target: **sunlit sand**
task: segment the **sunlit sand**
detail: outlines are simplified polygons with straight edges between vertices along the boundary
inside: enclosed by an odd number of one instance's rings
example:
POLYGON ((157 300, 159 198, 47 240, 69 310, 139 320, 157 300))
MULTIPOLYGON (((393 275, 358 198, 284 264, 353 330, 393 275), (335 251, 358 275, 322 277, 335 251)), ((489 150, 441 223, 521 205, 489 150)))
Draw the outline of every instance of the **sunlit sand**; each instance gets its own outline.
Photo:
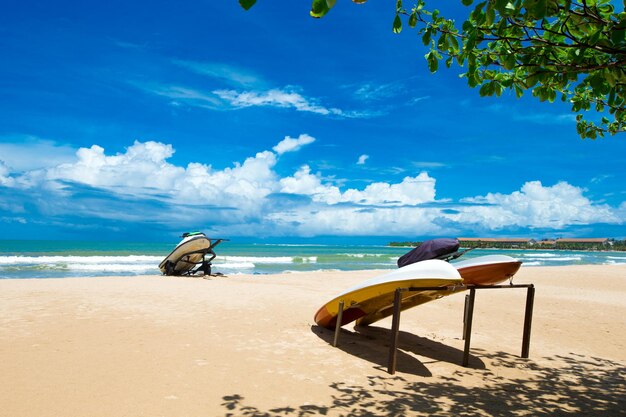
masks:
POLYGON ((625 410, 626 339, 623 332, 626 313, 626 266, 521 267, 514 283, 535 283, 536 290, 529 360, 520 357, 526 291, 513 289, 477 292, 469 367, 461 367, 463 341, 461 337, 464 295, 456 294, 402 313, 397 372, 393 377, 386 372, 391 322, 389 318, 357 332, 349 324, 342 331, 338 348, 332 347, 333 332, 316 326, 312 317, 319 307, 339 291, 380 273, 380 271, 295 273, 276 275, 241 275, 206 279, 157 276, 0 281, 0 416, 232 416, 253 415, 288 416, 302 413, 334 415, 482 415, 554 415, 562 413, 614 416, 625 410))

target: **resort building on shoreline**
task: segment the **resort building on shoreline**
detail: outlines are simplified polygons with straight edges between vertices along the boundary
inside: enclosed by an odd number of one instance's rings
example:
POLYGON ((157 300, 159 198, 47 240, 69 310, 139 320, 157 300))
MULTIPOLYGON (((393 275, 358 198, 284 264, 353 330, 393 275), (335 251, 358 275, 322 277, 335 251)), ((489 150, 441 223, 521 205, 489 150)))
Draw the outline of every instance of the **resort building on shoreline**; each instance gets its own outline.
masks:
POLYGON ((460 237, 458 239, 462 247, 483 247, 506 248, 532 248, 573 249, 596 250, 605 250, 610 248, 613 244, 612 240, 608 238, 564 238, 537 240, 529 238, 500 238, 460 237))

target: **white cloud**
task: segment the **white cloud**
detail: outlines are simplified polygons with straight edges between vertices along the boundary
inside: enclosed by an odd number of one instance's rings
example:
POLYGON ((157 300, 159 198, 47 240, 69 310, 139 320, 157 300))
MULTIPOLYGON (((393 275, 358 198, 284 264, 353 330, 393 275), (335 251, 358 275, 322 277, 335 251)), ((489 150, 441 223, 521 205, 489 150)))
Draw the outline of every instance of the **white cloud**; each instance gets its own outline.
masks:
POLYGON ((603 175, 598 175, 590 179, 590 182, 593 184, 601 183, 602 182, 613 177, 614 177, 614 175, 602 174, 603 175))
POLYGON ((6 165, 1 159, 0 161, 0 186, 4 186, 9 187, 13 186, 14 183, 14 179, 9 176, 10 172, 9 168, 6 165))
POLYGON ((280 179, 280 191, 283 193, 303 195, 311 197, 312 201, 328 204, 336 204, 342 201, 342 196, 338 187, 328 184, 323 184, 320 175, 315 175, 310 173, 310 167, 307 164, 298 170, 293 176, 280 179))
POLYGON ((429 176, 427 172, 423 172, 414 177, 405 177, 401 183, 392 184, 381 182, 376 182, 369 185, 363 190, 350 189, 345 192, 342 197, 342 201, 366 205, 390 205, 394 206, 409 205, 415 205, 435 201, 435 179, 429 176))
POLYGON ((206 93, 195 89, 181 86, 139 86, 144 90, 160 96, 163 96, 174 100, 170 103, 178 106, 182 103, 193 107, 197 107, 213 109, 218 109, 223 105, 222 101, 210 93, 206 93))
MULTIPOLYGON (((525 114, 518 113, 514 113, 514 120, 526 121, 544 125, 549 124, 572 124, 576 122, 576 114, 557 114, 559 115, 544 113, 530 113, 532 114, 524 113, 525 114)), ((499 111, 502 109, 496 109, 495 111, 499 111)))
POLYGON ((432 168, 441 168, 446 166, 444 163, 428 161, 415 161, 411 163, 414 167, 423 169, 432 168))
POLYGON ((254 106, 266 106, 288 108, 292 108, 298 111, 310 112, 325 115, 345 115, 341 110, 334 108, 329 108, 319 105, 313 100, 306 98, 297 92, 289 88, 284 90, 280 89, 273 89, 265 91, 248 91, 240 92, 233 90, 216 90, 212 93, 237 108, 242 108, 254 106))
POLYGON ((76 149, 66 145, 59 144, 54 141, 26 135, 21 135, 17 136, 10 136, 0 137, 0 158, 11 172, 20 172, 54 166, 73 159, 76 149))
POLYGON ((368 158, 369 160, 369 155, 365 154, 361 155, 360 155, 357 162, 357 165, 364 165, 367 160, 368 158))
POLYGON ((464 202, 484 204, 465 208, 457 220, 461 222, 481 222, 485 225, 495 229, 513 226, 560 229, 568 225, 604 222, 609 223, 623 223, 610 206, 602 204, 595 204, 583 195, 584 189, 569 184, 565 182, 560 182, 552 186, 543 186, 540 181, 531 181, 524 184, 521 189, 510 194, 490 193, 484 196, 463 199, 464 202))
POLYGON ((251 107, 266 107, 287 108, 299 111, 313 113, 325 116, 334 116, 344 118, 369 118, 381 115, 381 111, 346 111, 338 108, 323 106, 315 99, 306 97, 301 94, 293 87, 288 87, 281 89, 239 91, 232 89, 217 89, 209 91, 177 85, 150 84, 130 81, 129 83, 146 92, 171 99, 170 104, 176 106, 183 105, 214 110, 224 110, 239 109, 251 107))
POLYGON ((86 184, 96 187, 118 187, 126 189, 152 188, 162 190, 170 189, 175 186, 175 182, 183 175, 185 169, 168 164, 165 160, 172 156, 174 151, 172 146, 150 141, 143 143, 135 141, 124 153, 111 156, 106 156, 102 147, 95 145, 89 148, 80 148, 76 153, 77 160, 70 163, 64 163, 47 171, 47 178, 51 180, 59 180, 72 181, 86 184))
POLYGON ((355 235, 353 236, 424 234, 440 235, 452 231, 443 228, 437 224, 436 220, 439 214, 438 209, 408 207, 363 209, 358 207, 341 205, 339 206, 318 206, 294 210, 270 213, 267 219, 276 224, 278 230, 285 230, 287 235, 291 234, 303 236, 330 235, 355 235))
POLYGON ((408 105, 411 105, 416 104, 424 100, 430 99, 431 96, 423 96, 419 97, 415 97, 411 99, 408 103, 408 105))
POLYGON ((199 74, 214 78, 227 83, 239 86, 251 86, 261 83, 260 77, 248 70, 227 64, 178 60, 174 60, 173 63, 199 74))
POLYGON ((332 205, 340 203, 349 203, 367 206, 379 205, 388 206, 414 205, 435 201, 435 180, 423 172, 415 177, 405 177, 401 183, 394 184, 379 182, 375 182, 367 186, 362 190, 351 188, 343 192, 336 186, 323 183, 319 174, 311 174, 309 166, 302 166, 293 176, 281 179, 281 192, 311 196, 313 201, 332 205))
POLYGON ((382 84, 370 83, 366 83, 359 86, 354 93, 360 100, 369 101, 375 101, 394 97, 406 91, 406 85, 402 82, 392 82, 390 83, 382 84))
POLYGON ((315 138, 307 134, 302 134, 297 138, 292 138, 288 136, 272 148, 278 155, 288 152, 297 151, 303 146, 314 142, 315 138))
POLYGON ((208 165, 193 162, 180 167, 169 162, 175 151, 171 145, 155 142, 135 142, 121 153, 110 155, 99 145, 78 149, 72 161, 23 173, 11 173, 5 164, 0 164, 0 202, 10 195, 12 204, 0 206, 11 217, 18 216, 29 219, 28 212, 36 205, 43 215, 58 218, 73 215, 130 222, 150 221, 178 229, 193 221, 205 223, 224 235, 242 234, 305 235, 341 234, 352 235, 454 235, 459 230, 498 230, 520 228, 543 228, 562 229, 569 226, 599 223, 624 224, 626 201, 617 208, 594 202, 585 197, 586 190, 564 182, 545 187, 540 181, 527 182, 517 191, 466 197, 457 205, 436 197, 436 180, 426 172, 406 177, 400 182, 373 182, 362 188, 339 186, 319 172, 313 173, 308 165, 301 166, 292 175, 280 176, 275 169, 283 152, 295 152, 316 139, 304 133, 297 138, 286 137, 271 149, 259 152, 220 171, 208 165))

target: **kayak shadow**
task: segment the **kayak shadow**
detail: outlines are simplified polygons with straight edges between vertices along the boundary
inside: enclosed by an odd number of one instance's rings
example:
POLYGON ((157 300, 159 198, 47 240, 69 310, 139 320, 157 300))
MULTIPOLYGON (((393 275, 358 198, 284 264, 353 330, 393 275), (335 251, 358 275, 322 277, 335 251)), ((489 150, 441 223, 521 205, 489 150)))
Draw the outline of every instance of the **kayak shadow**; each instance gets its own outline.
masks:
MULTIPOLYGON (((396 367, 396 371, 404 373, 427 377, 433 376, 431 372, 425 365, 432 362, 446 362, 462 366, 463 350, 423 337, 406 332, 400 330, 398 340, 398 347, 396 367)), ((371 362, 378 368, 386 371, 388 366, 389 350, 391 339, 391 330, 379 327, 367 326, 356 326, 353 332, 342 328, 339 335, 337 348, 349 354, 371 362)), ((311 331, 327 343, 332 344, 334 340, 334 331, 313 324, 311 331)), ((470 367, 474 369, 485 369, 485 363, 477 357, 470 354, 469 361, 470 367)))

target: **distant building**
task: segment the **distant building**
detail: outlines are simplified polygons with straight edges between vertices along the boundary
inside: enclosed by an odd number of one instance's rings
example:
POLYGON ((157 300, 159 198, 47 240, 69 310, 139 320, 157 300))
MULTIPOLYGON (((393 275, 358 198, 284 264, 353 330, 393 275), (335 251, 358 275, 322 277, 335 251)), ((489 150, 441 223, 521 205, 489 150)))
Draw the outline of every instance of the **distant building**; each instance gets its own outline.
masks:
POLYGON ((467 238, 461 237, 457 239, 461 242, 486 242, 509 243, 519 243, 530 244, 534 243, 534 240, 529 238, 467 238))
POLYGON ((556 240, 556 248, 561 249, 570 249, 593 250, 603 250, 612 245, 612 242, 607 238, 560 238, 556 240))
POLYGON ((607 238, 560 238, 555 242, 560 243, 576 243, 605 244, 609 244, 609 239, 607 238))
POLYGON ((525 247, 533 245, 535 241, 529 238, 470 238, 460 237, 458 239, 461 245, 467 247, 479 247, 481 246, 507 248, 512 248, 525 247))
POLYGON ((504 248, 533 248, 546 248, 573 250, 606 250, 615 243, 609 238, 571 238, 545 239, 539 241, 529 238, 495 238, 473 237, 461 237, 457 238, 462 246, 472 248, 481 247, 504 248))

